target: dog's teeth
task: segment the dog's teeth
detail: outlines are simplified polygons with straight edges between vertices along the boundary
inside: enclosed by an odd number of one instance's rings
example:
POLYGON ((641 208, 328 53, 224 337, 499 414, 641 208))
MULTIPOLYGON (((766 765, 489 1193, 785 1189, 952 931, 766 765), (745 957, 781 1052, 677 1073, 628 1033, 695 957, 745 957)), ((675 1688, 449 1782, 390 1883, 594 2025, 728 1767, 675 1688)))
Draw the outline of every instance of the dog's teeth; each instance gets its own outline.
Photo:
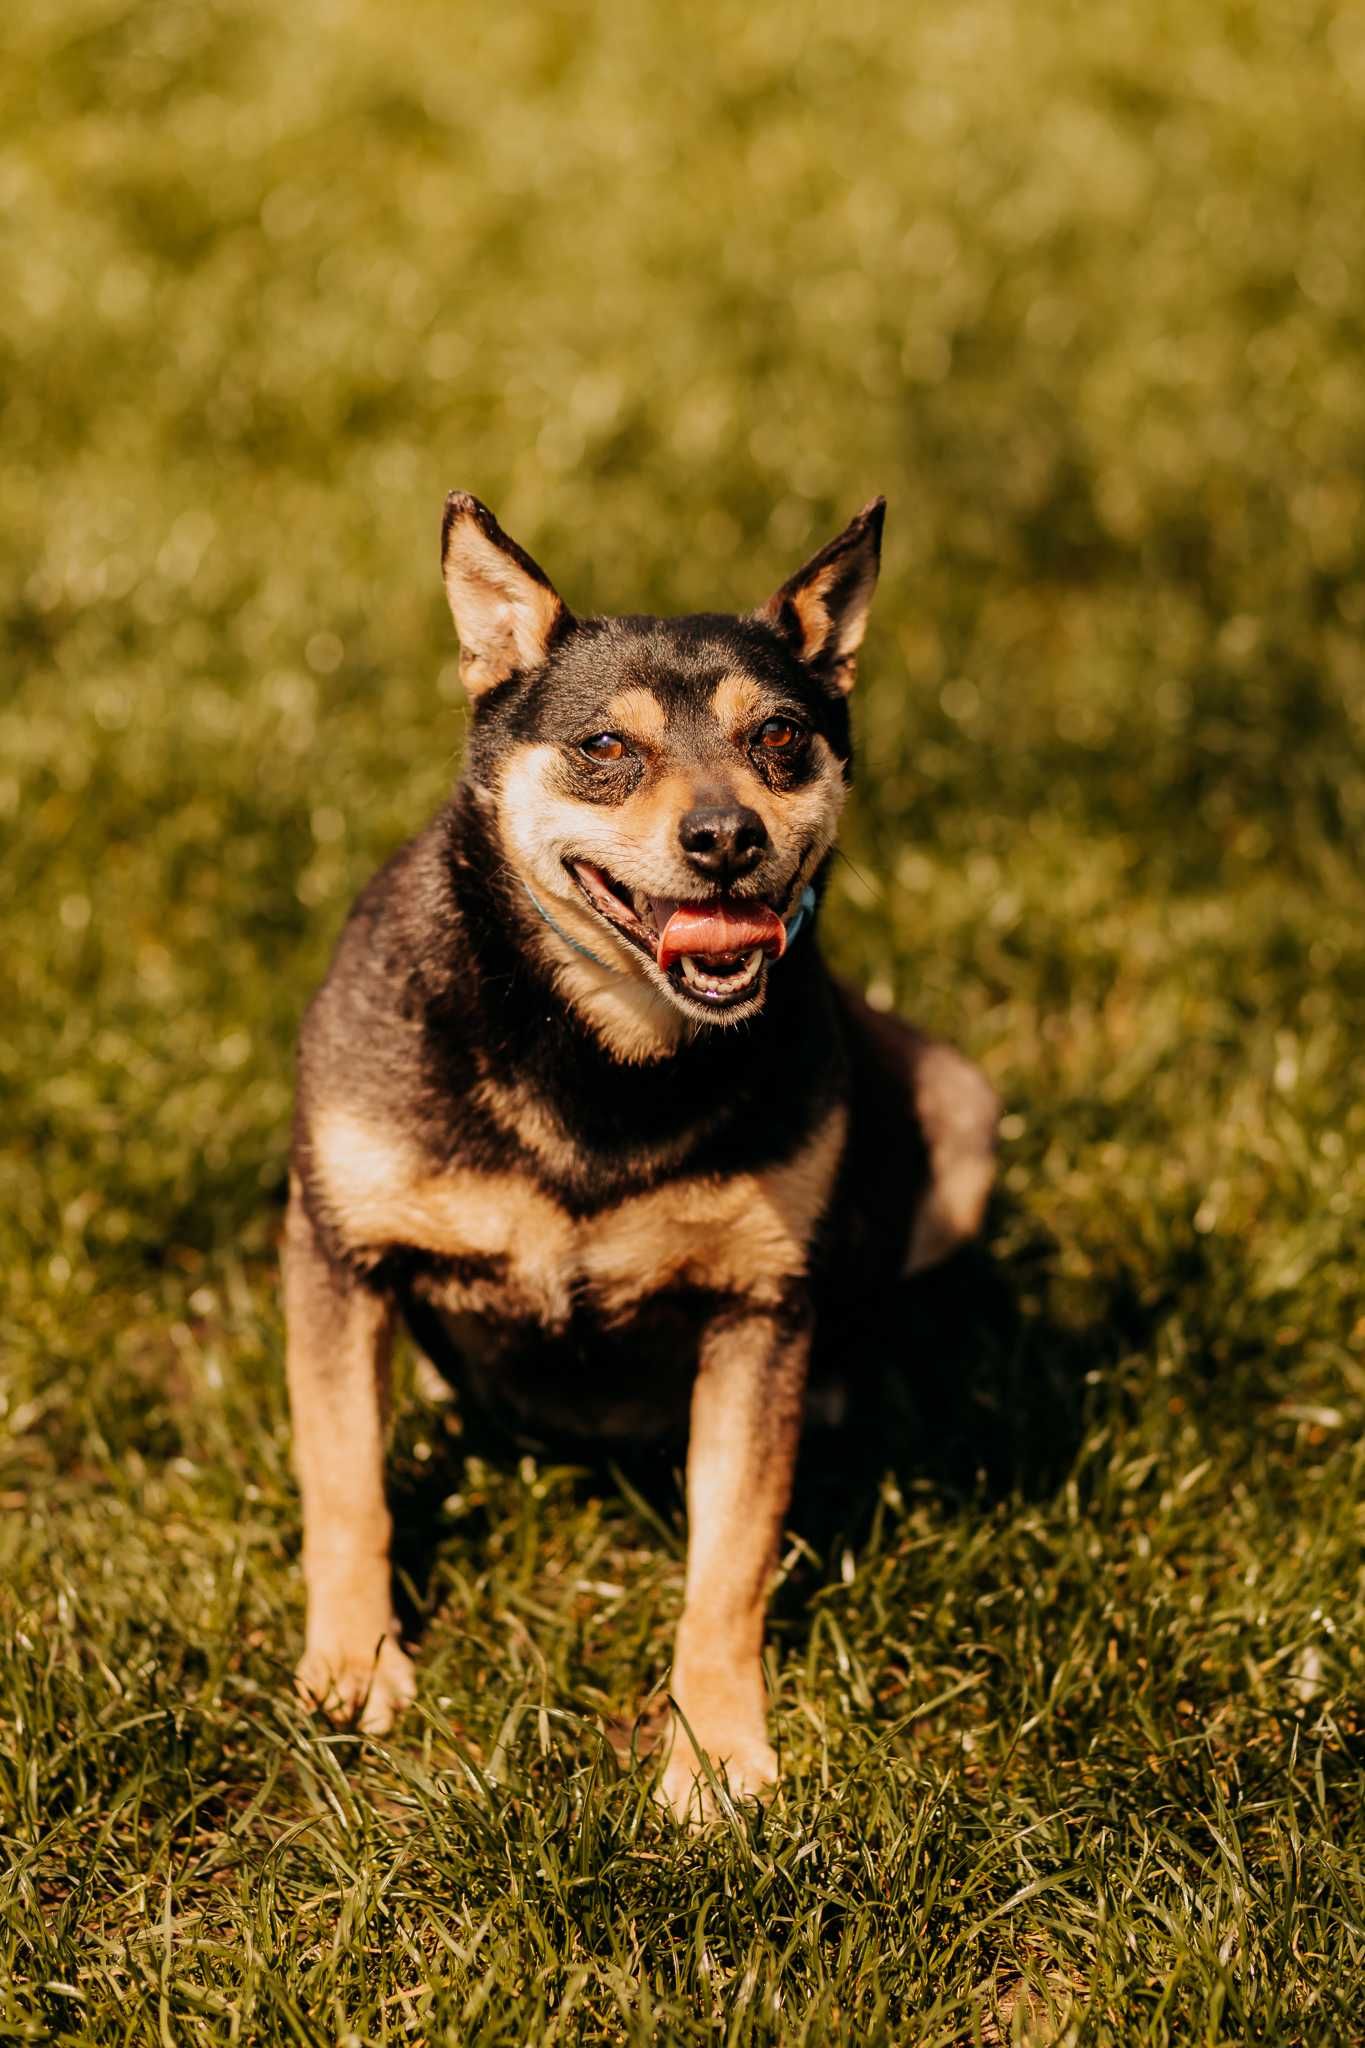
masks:
POLYGON ((690 955, 683 955, 680 964, 683 980, 700 994, 713 998, 736 995, 747 989, 756 979, 761 968, 764 956, 762 948, 756 948, 749 952, 732 972, 720 975, 707 971, 698 958, 690 955))

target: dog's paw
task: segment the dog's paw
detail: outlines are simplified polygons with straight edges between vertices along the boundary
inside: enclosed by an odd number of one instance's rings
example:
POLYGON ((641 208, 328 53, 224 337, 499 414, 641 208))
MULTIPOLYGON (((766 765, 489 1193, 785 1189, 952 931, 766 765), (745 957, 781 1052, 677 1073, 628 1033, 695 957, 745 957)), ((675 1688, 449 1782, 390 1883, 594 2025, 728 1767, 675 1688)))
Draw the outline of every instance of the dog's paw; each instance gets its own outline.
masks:
POLYGON ((671 1755, 660 1783, 660 1797, 679 1821, 696 1827, 712 1820, 717 1816, 717 1800, 711 1776, 728 1790, 730 1798, 736 1802, 759 1795, 775 1783, 778 1768, 776 1753, 762 1734, 705 1744, 711 1775, 707 1771, 682 1726, 678 1727, 671 1755))
POLYGON ((296 1690, 306 1706, 323 1710, 333 1721, 355 1724, 362 1732, 379 1735, 388 1732, 398 1714, 416 1698, 415 1668, 396 1641, 386 1636, 376 1650, 361 1654, 349 1650, 309 1649, 298 1664, 295 1675, 296 1690))

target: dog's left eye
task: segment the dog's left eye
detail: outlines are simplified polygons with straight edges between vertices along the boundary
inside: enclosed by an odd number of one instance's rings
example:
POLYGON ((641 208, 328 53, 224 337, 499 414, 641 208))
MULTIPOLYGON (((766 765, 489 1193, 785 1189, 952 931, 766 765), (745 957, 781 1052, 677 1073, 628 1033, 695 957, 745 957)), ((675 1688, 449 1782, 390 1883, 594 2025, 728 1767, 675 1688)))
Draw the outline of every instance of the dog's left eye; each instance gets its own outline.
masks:
POLYGON ((802 729, 793 721, 783 717, 773 717, 764 722, 755 735, 753 743, 764 750, 777 751, 789 750, 797 744, 802 736, 802 729))
POLYGON ((609 762, 620 760, 625 752, 625 744, 621 737, 611 732, 601 732, 580 742, 580 751, 594 761, 609 762))

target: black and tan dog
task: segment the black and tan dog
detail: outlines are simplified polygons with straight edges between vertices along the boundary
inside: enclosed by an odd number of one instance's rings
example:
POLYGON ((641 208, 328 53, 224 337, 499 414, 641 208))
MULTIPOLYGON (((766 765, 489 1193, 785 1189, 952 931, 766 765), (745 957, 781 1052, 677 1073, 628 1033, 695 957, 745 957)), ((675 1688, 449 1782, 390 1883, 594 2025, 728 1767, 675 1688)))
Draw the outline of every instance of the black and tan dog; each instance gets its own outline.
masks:
MULTIPOLYGON (((833 980, 818 954, 814 916, 851 767, 849 692, 878 568, 883 504, 873 503, 753 615, 578 619, 477 499, 455 494, 445 508, 442 564, 473 712, 465 775, 444 810, 361 894, 304 1027, 285 1266, 289 1379, 304 1515, 308 1624, 298 1682, 306 1695, 378 1732, 414 1693, 392 1616, 384 1460, 388 1344, 396 1311, 466 1391, 524 1435, 640 1436, 688 1422, 689 1551, 671 1691, 694 1737, 739 1794, 772 1778, 760 1657, 765 1595, 789 1494, 808 1371, 843 1365, 875 1305, 978 1228, 992 1173, 996 1101, 980 1073, 958 1053, 867 1007, 833 980)), ((696 1750, 676 1731, 663 1788, 680 1813, 702 1795, 696 1750)))

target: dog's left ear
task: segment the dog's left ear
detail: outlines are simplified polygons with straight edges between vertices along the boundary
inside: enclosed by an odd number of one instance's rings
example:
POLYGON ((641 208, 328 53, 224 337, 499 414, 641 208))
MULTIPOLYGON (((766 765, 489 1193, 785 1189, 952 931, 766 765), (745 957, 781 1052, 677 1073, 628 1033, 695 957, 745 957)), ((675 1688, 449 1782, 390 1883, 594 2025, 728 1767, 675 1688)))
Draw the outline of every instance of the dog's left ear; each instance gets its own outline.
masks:
POLYGON ((448 600, 461 645, 461 680, 472 701, 512 675, 541 667, 554 644, 574 621, 543 570, 503 531, 489 509, 470 494, 456 492, 447 497, 442 530, 442 571, 448 600))
POLYGON ((861 510, 839 536, 827 544, 775 593, 756 615, 777 630, 799 658, 815 668, 842 694, 851 691, 855 677, 856 661, 878 575, 886 499, 878 497, 861 510))

